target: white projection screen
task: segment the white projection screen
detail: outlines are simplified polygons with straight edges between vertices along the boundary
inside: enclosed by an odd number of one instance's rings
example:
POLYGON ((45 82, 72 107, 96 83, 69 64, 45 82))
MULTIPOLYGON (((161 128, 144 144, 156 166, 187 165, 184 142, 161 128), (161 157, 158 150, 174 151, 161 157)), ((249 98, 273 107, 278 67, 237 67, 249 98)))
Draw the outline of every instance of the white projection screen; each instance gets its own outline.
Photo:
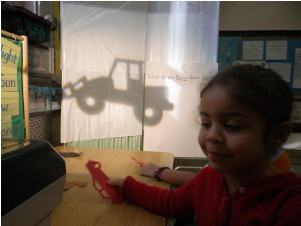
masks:
POLYGON ((147 7, 148 2, 61 2, 61 8, 62 72, 63 97, 61 115, 61 142, 85 141, 119 137, 142 136, 143 103, 145 51, 147 7))
POLYGON ((143 136, 143 151, 156 151, 173 153, 177 157, 202 157, 203 155, 197 141, 199 127, 197 107, 199 103, 200 84, 204 77, 214 74, 217 70, 218 24, 219 2, 211 1, 201 1, 193 2, 189 1, 113 2, 61 2, 62 75, 63 95, 61 117, 61 142, 68 142, 131 136, 143 136))

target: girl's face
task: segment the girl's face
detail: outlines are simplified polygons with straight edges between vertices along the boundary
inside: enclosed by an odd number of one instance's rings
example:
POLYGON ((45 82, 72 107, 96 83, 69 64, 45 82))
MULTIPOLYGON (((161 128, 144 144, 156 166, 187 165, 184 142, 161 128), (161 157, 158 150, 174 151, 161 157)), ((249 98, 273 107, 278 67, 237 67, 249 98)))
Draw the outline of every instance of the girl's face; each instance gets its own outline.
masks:
POLYGON ((199 143, 204 153, 208 157, 211 167, 216 171, 222 173, 239 173, 248 170, 255 170, 269 162, 269 156, 267 148, 267 144, 263 141, 263 137, 265 128, 265 124, 262 116, 251 108, 238 102, 233 100, 225 87, 219 86, 215 86, 204 93, 201 100, 201 108, 200 112, 201 118, 201 128, 199 134, 199 143))

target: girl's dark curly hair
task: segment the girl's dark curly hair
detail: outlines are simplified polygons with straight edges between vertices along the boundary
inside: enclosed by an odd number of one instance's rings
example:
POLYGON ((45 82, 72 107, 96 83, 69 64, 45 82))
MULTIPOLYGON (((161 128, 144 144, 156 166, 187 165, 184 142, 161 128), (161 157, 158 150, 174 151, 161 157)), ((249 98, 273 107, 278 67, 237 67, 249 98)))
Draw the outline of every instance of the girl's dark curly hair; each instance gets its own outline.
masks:
POLYGON ((285 121, 290 121, 293 105, 293 93, 288 85, 278 74, 271 70, 259 66, 247 65, 237 65, 220 72, 214 76, 210 82, 202 89, 200 96, 201 98, 205 92, 215 86, 225 86, 235 100, 241 103, 249 106, 263 116, 266 122, 266 129, 264 135, 264 140, 267 140, 273 128, 285 121))

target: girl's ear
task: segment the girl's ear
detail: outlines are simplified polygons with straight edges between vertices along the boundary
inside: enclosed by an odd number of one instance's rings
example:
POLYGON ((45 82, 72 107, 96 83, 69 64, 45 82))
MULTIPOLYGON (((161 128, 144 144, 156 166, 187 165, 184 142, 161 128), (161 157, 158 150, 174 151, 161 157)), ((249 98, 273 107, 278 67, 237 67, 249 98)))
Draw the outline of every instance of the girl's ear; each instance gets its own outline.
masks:
POLYGON ((272 135, 270 142, 271 140, 271 146, 272 144, 273 148, 277 148, 279 147, 286 142, 290 134, 292 129, 292 124, 290 123, 292 122, 286 121, 277 126, 274 130, 273 137, 272 135))

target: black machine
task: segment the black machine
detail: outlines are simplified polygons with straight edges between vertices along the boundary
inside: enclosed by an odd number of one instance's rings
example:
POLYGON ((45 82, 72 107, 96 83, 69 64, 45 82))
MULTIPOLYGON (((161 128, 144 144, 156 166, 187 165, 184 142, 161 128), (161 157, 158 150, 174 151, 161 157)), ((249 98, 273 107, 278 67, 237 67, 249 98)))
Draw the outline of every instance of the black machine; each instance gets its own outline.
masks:
POLYGON ((62 201, 63 195, 66 172, 65 162, 61 157, 47 141, 3 139, 1 141, 1 216, 1 222, 3 226, 46 226, 51 224, 51 211, 62 201))

